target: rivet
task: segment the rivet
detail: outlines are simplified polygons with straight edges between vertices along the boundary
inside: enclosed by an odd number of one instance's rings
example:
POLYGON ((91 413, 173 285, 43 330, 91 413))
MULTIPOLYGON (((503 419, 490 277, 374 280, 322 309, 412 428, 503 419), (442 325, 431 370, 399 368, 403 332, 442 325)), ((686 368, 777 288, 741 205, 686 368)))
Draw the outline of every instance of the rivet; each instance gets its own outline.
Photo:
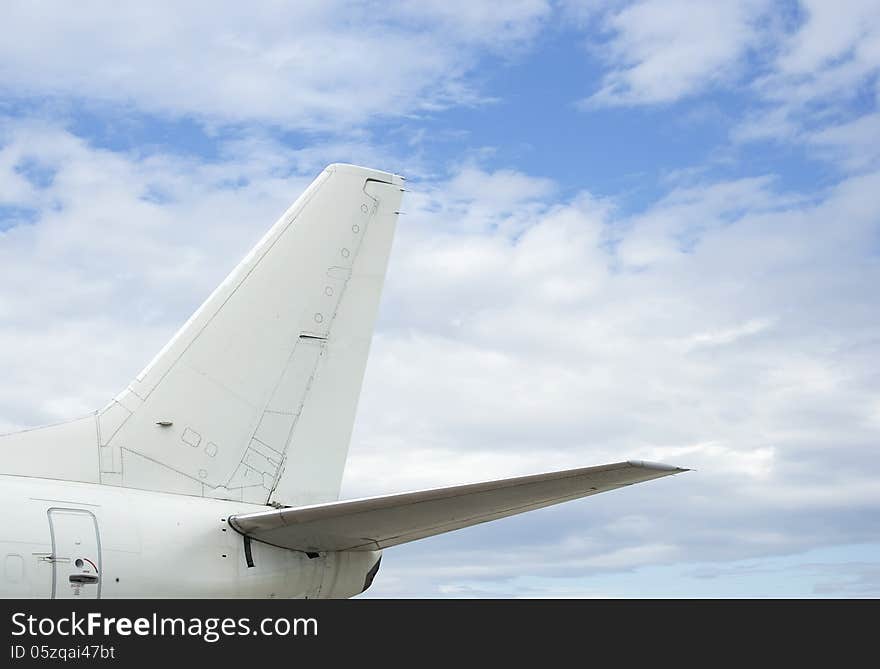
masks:
POLYGON ((341 255, 346 258, 347 258, 350 256, 350 252, 347 248, 343 248, 341 251, 341 255))
POLYGON ((316 313, 314 317, 315 322, 320 323, 323 321, 323 315, 320 313, 316 313))

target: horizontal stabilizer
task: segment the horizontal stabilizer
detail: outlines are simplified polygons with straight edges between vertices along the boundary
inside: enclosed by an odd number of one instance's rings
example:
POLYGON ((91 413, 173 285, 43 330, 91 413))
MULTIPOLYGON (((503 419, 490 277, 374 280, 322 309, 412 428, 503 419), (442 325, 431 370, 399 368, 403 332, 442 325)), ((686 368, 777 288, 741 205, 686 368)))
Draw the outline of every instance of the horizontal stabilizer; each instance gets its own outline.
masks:
POLYGON ((681 468, 639 461, 619 463, 464 485, 355 500, 237 515, 229 519, 230 525, 239 532, 255 540, 290 549, 308 552, 377 550, 493 520, 685 471, 681 468))

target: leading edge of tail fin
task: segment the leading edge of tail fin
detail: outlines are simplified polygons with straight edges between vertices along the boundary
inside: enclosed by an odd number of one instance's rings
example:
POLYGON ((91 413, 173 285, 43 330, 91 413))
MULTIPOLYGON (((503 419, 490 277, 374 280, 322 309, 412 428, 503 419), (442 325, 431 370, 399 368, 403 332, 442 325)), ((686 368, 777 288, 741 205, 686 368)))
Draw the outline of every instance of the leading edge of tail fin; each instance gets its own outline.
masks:
POLYGON ((101 483, 259 503, 311 504, 337 500, 402 193, 402 176, 350 165, 335 164, 327 167, 202 305, 136 379, 97 415, 101 483))

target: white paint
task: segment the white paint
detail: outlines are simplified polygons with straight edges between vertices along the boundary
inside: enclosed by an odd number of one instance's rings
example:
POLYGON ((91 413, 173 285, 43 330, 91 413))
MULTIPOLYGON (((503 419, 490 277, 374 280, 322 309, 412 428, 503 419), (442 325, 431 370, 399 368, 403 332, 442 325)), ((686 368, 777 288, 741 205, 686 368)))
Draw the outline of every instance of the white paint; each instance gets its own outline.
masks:
MULTIPOLYGON (((307 598, 349 597, 361 592, 368 572, 375 564, 381 553, 322 553, 312 560, 303 553, 252 541, 253 568, 246 567, 243 536, 228 527, 226 520, 232 514, 265 510, 264 506, 99 485, 2 475, 0 479, 0 506, 7 515, 0 527, 0 553, 6 566, 5 579, 0 582, 0 596, 9 597, 47 598, 52 597, 53 570, 57 569, 56 597, 97 597, 98 584, 81 586, 77 596, 68 579, 70 574, 93 572, 88 563, 78 569, 74 560, 87 558, 100 567, 100 598, 237 598, 307 598), (49 510, 62 508, 74 523, 65 530, 64 546, 53 552, 49 510), (93 518, 100 541, 100 550, 88 534, 93 518), (53 557, 71 562, 52 562, 53 557)), ((55 515, 56 542, 60 539, 55 515)))

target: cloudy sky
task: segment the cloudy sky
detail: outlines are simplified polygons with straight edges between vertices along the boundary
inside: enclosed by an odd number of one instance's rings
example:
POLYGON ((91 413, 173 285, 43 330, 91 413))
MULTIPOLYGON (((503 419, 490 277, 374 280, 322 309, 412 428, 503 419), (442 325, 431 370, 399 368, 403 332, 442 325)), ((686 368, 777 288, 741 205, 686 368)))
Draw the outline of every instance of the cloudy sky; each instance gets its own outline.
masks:
POLYGON ((6 2, 0 26, 0 432, 75 417, 101 406, 133 377, 327 162, 353 162, 406 174, 409 183, 360 406, 342 495, 354 497, 632 459, 660 460, 697 471, 388 550, 370 596, 880 596, 880 54, 880 5, 875 0, 691 2, 685 0, 321 2, 110 3, 6 2))

